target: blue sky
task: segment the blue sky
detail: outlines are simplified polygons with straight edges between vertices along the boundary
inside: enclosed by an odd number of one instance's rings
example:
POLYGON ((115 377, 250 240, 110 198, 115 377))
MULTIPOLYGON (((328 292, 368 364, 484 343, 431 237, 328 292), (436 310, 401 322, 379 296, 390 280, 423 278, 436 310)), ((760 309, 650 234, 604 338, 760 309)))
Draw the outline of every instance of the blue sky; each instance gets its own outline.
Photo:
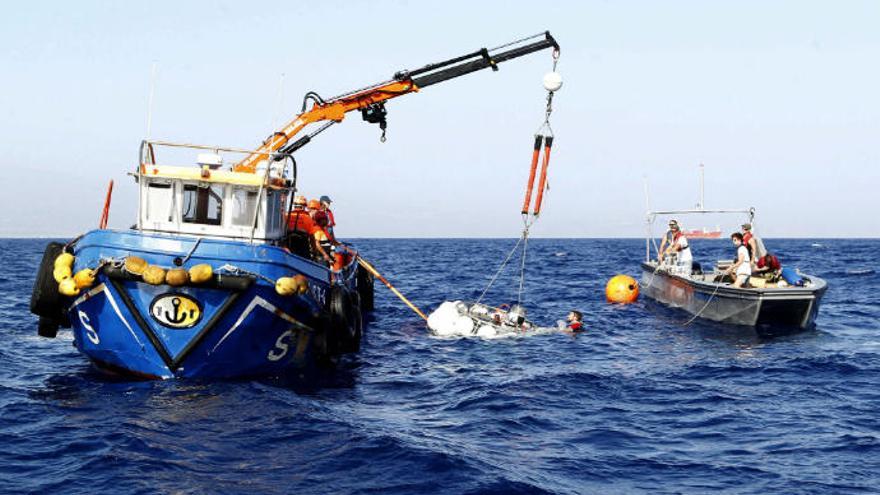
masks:
MULTIPOLYGON (((388 79, 393 73, 549 29, 563 46, 559 69, 566 82, 556 98, 553 124, 557 137, 550 172, 551 188, 543 217, 533 230, 535 236, 562 237, 641 236, 644 230, 643 176, 649 180, 653 208, 691 208, 698 199, 698 163, 706 164, 706 207, 756 207, 764 236, 877 236, 880 231, 880 138, 880 2, 684 2, 327 2, 290 3, 284 2, 19 2, 5 6, 0 25, 0 152, 4 174, 0 236, 71 236, 96 226, 108 180, 116 180, 110 226, 123 228, 134 222, 136 206, 133 181, 125 174, 136 167, 138 142, 145 136, 151 65, 158 64, 152 123, 152 138, 252 148, 273 131, 272 125, 297 114, 303 93, 312 89, 327 96, 388 79), (281 105, 277 87, 284 72, 281 105)), ((351 115, 300 152, 300 183, 307 196, 333 196, 341 236, 466 237, 514 237, 521 227, 519 214, 534 131, 543 118, 544 92, 540 81, 552 64, 548 51, 503 64, 499 72, 482 71, 389 102, 388 142, 380 145, 378 129, 351 115)), ((684 226, 720 225, 727 230, 739 222, 710 219, 684 226)))

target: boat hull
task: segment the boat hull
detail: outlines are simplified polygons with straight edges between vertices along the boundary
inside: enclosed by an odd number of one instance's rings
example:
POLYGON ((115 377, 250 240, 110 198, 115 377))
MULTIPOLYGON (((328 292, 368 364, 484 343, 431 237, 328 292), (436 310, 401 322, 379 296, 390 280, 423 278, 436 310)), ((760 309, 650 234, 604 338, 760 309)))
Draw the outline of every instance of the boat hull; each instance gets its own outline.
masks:
POLYGON ((753 326, 808 329, 814 326, 820 302, 827 287, 824 280, 810 276, 812 287, 794 287, 767 289, 750 288, 746 289, 734 288, 728 285, 700 281, 667 272, 653 263, 642 263, 642 292, 648 297, 666 305, 682 309, 697 317, 727 324, 753 326))
MULTIPOLYGON (((226 274, 214 278, 211 283, 173 287, 166 284, 152 285, 120 269, 108 267, 100 271, 94 285, 69 302, 68 315, 74 337, 74 345, 100 368, 150 378, 230 378, 286 374, 290 370, 308 367, 323 359, 334 357, 330 341, 334 332, 327 311, 327 297, 335 285, 356 294, 356 263, 337 273, 278 247, 227 240, 214 240, 123 231, 101 231, 89 232, 75 244, 76 270, 132 255, 141 257, 151 264, 169 267, 190 254, 184 266, 206 263, 226 274), (308 291, 292 296, 279 296, 271 280, 301 274, 308 280, 308 291)), ((351 325, 361 324, 352 318, 351 325)))

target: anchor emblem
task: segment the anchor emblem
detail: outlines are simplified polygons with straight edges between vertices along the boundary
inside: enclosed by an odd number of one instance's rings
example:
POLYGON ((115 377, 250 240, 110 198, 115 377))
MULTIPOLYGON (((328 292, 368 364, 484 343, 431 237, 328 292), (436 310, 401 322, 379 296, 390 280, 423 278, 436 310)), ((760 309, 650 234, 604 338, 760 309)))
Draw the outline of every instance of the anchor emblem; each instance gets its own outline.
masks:
POLYGON ((150 312, 152 317, 164 326, 172 328, 189 328, 197 324, 201 317, 201 309, 198 303, 188 296, 181 294, 167 294, 157 298, 152 302, 150 312))
POLYGON ((197 311, 196 309, 190 309, 189 312, 180 310, 181 302, 180 298, 176 297, 172 299, 172 304, 174 308, 174 312, 172 316, 166 309, 165 314, 165 319, 176 325, 180 324, 187 320, 187 318, 194 319, 197 311))

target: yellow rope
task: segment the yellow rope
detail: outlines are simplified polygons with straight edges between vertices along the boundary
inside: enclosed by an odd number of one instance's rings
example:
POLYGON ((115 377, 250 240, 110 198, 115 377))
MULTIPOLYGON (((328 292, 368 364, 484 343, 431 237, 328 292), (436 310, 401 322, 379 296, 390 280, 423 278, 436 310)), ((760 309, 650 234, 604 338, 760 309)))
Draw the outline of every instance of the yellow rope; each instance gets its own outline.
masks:
POLYGON ((384 283, 387 287, 411 309, 427 322, 427 316, 412 303, 401 293, 367 261, 358 255, 358 263, 374 276, 384 283))

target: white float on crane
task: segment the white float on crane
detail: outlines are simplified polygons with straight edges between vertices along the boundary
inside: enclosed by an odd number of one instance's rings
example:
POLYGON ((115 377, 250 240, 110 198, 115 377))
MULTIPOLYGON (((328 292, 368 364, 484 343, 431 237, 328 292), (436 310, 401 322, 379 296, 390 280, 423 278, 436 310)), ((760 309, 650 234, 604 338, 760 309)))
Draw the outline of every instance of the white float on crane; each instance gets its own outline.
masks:
POLYGON ((563 83, 562 76, 557 72, 553 71, 546 74, 543 78, 543 85, 545 89, 551 93, 557 91, 562 87, 563 83))

